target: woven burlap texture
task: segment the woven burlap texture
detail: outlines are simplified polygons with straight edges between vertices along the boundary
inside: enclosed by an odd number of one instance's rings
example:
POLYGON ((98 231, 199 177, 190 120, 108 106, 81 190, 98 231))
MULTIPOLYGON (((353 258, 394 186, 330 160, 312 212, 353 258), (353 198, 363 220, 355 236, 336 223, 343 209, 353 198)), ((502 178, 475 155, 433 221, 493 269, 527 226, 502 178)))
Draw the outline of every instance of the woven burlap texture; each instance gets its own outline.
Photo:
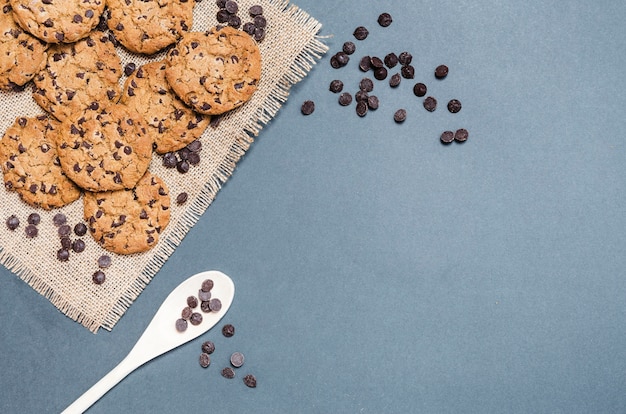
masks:
MULTIPOLYGON (((56 252, 61 247, 57 230, 52 221, 53 216, 60 212, 66 215, 71 226, 83 221, 83 204, 81 199, 64 208, 47 211, 26 205, 15 193, 0 188, 0 219, 3 221, 14 213, 20 219, 20 227, 12 232, 3 223, 0 232, 0 262, 50 301, 63 313, 96 334, 100 327, 110 331, 132 303, 143 290, 211 203, 222 186, 234 171, 236 165, 266 123, 270 121, 288 97, 291 86, 303 79, 328 49, 317 35, 322 25, 298 7, 284 0, 239 0, 239 15, 244 23, 251 20, 247 12, 250 6, 257 4, 262 5, 267 22, 266 37, 259 45, 262 57, 262 73, 258 89, 248 103, 224 116, 216 128, 208 127, 202 137, 201 162, 185 174, 162 167, 162 157, 155 154, 149 168, 151 172, 163 178, 169 187, 172 199, 171 220, 167 228, 162 232, 159 243, 149 252, 124 256, 106 252, 88 234, 81 238, 88 244, 84 252, 71 254, 67 262, 57 261, 56 252), (92 274, 98 269, 97 260, 103 253, 112 256, 112 264, 106 271, 106 282, 100 286, 92 283, 92 274), (31 240, 24 233, 28 215, 33 212, 40 213, 39 235, 31 240), (182 192, 189 193, 188 201, 182 206, 176 206, 175 197, 182 192)), ((0 92, 0 135, 20 116, 33 116, 45 113, 33 102, 30 86, 21 92, 0 92)), ((206 0, 196 3, 192 31, 204 31, 217 24, 216 15, 218 10, 215 0, 206 0)), ((138 65, 164 58, 164 52, 150 57, 132 54, 118 46, 122 67, 131 61, 138 65)))

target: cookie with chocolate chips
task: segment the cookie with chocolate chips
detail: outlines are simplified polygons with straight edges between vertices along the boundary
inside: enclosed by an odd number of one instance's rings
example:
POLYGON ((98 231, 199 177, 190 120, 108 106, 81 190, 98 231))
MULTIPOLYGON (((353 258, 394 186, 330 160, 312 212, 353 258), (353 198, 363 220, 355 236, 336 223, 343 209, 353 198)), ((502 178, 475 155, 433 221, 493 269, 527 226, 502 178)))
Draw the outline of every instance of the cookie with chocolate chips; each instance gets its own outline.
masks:
POLYGON ((15 89, 23 85, 32 79, 34 75, 42 69, 46 63, 48 45, 21 29, 15 22, 12 15, 12 8, 8 0, 0 0, 0 89, 15 89))
POLYGON ((89 192, 85 193, 84 200, 84 218, 94 239, 107 250, 120 254, 129 254, 141 252, 148 250, 156 245, 160 234, 170 221, 170 200, 168 188, 162 179, 147 171, 133 189, 95 193, 89 192))
POLYGON ((71 115, 87 110, 98 111, 117 102, 121 94, 121 89, 118 83, 122 73, 121 61, 113 45, 107 36, 98 37, 94 35, 72 44, 54 45, 49 49, 46 67, 35 76, 33 80, 35 84, 33 95, 34 100, 45 110, 62 121, 71 115))
POLYGON ((13 10, 13 16, 15 20, 22 28, 38 38, 48 43, 72 43, 84 38, 96 27, 105 7, 105 0, 9 0, 13 10))
POLYGON ((63 171, 79 186, 88 191, 106 191, 133 188, 146 171, 151 160, 153 140, 136 113, 124 105, 118 104, 101 111, 85 111, 80 115, 64 120, 52 135, 56 145, 63 171))
POLYGON ((126 80, 120 102, 138 113, 142 119, 149 133, 155 139, 155 152, 162 154, 179 150, 200 137, 209 124, 210 116, 197 113, 187 106, 174 94, 165 78, 166 63, 162 61, 146 63, 139 68, 126 80))
POLYGON ((131 52, 146 54, 153 54, 176 42, 182 34, 189 31, 192 25, 195 0, 107 0, 107 4, 110 14, 107 24, 117 40, 131 52))
POLYGON ((79 198, 81 191, 62 171, 54 142, 50 139, 50 135, 58 125, 58 121, 51 119, 46 115, 36 117, 19 117, 6 131, 0 142, 0 161, 4 178, 5 189, 12 191, 16 191, 25 202, 33 206, 48 209, 60 207, 69 204, 79 198))
POLYGON ((206 32, 190 32, 184 35, 174 48, 169 51, 166 58, 166 79, 176 94, 196 111, 208 115, 218 115, 238 107, 249 100, 257 88, 261 73, 261 55, 258 46, 251 36, 242 31, 227 26, 214 28, 206 32))

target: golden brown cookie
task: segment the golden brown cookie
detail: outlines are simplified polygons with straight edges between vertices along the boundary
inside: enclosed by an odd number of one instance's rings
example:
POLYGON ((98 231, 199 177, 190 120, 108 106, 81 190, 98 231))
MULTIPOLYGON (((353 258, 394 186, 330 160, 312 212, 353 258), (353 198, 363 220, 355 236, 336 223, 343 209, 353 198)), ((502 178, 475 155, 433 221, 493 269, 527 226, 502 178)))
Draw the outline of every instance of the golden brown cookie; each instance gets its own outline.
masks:
POLYGON ((142 118, 149 132, 153 136, 156 146, 156 152, 162 154, 179 150, 191 142, 199 138, 210 122, 209 116, 196 113, 187 106, 174 94, 165 78, 165 61, 147 63, 126 79, 120 102, 137 112, 142 118))
POLYGON ((121 61, 107 35, 99 37, 95 34, 72 44, 54 45, 49 49, 46 67, 34 77, 35 88, 33 94, 35 101, 45 110, 61 121, 73 114, 89 110, 97 111, 117 102, 121 94, 121 90, 118 82, 122 74, 121 61))
POLYGON ((192 25, 195 0, 106 0, 110 14, 107 23, 109 28, 120 43, 132 52, 146 54, 153 54, 177 41, 183 33, 189 31, 192 25))
POLYGON ((121 254, 129 254, 141 252, 148 250, 157 244, 160 233, 168 225, 170 217, 170 200, 168 188, 160 178, 147 171, 133 189, 103 192, 97 193, 86 192, 84 199, 84 217, 88 225, 93 238, 107 250, 121 254))
POLYGON ((67 177, 61 169, 54 142, 49 138, 52 132, 59 123, 44 115, 31 118, 19 117, 6 131, 0 142, 0 161, 4 176, 5 188, 11 191, 16 191, 24 201, 33 206, 49 209, 64 206, 78 199, 81 193, 79 188, 67 177))
POLYGON ((184 35, 174 48, 167 53, 166 79, 176 94, 196 111, 207 115, 218 115, 238 107, 250 99, 257 88, 261 73, 261 54, 256 42, 246 33, 230 27, 218 27, 205 32, 191 32, 184 35))
POLYGON ((105 0, 10 0, 16 22, 25 30, 47 43, 70 43, 75 42, 87 36, 92 29, 97 25, 105 7, 105 0))
POLYGON ((52 136, 55 141, 62 169, 78 186, 90 191, 106 191, 132 188, 145 173, 151 160, 153 141, 134 111, 123 105, 117 104, 99 112, 89 111, 63 121, 52 136))
POLYGON ((12 8, 8 0, 0 0, 1 9, 0 14, 0 89, 14 89, 27 83, 38 72, 45 66, 46 62, 48 45, 21 29, 14 20, 12 14, 12 8))

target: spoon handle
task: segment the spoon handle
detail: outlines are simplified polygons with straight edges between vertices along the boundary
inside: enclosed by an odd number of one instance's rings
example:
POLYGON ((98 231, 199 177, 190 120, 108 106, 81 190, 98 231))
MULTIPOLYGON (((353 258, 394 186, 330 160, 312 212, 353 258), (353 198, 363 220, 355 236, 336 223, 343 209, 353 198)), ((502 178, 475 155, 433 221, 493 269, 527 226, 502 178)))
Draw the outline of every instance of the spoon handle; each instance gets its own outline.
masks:
POLYGON ((124 378, 143 363, 137 358, 132 356, 132 352, 126 357, 120 363, 63 411, 61 414, 79 414, 84 412, 124 378))

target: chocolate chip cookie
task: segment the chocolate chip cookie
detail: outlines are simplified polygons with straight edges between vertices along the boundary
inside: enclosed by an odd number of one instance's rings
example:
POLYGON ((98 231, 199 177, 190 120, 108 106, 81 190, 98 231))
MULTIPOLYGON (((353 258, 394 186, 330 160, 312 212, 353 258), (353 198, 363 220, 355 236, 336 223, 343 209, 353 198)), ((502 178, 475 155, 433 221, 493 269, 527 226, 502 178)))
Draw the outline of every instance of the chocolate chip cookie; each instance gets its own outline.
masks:
POLYGON ((118 83, 122 73, 121 61, 113 45, 106 35, 98 38, 95 34, 72 44, 54 45, 49 49, 46 67, 35 76, 33 80, 35 84, 33 95, 34 100, 45 110, 61 121, 76 113, 80 113, 86 110, 97 111, 117 102, 121 94, 121 89, 118 83))
POLYGON ((6 131, 0 142, 0 160, 4 177, 5 189, 12 191, 16 191, 24 201, 33 206, 48 209, 64 206, 78 199, 80 195, 80 189, 62 172, 54 142, 50 138, 50 134, 58 125, 58 121, 50 119, 47 115, 36 117, 19 117, 6 131))
POLYGON ((25 84, 32 79, 34 75, 42 69, 46 63, 48 45, 21 29, 15 22, 12 15, 12 8, 8 0, 0 0, 0 89, 14 89, 25 84))
POLYGON ((168 225, 170 217, 170 200, 168 188, 160 178, 147 171, 134 188, 126 190, 112 191, 95 193, 87 192, 84 197, 84 218, 94 239, 106 249, 119 254, 129 254, 141 252, 148 250, 157 244, 160 233, 168 225))
POLYGON ((51 134, 54 139, 63 171, 79 186, 88 191, 106 191, 132 188, 145 173, 151 160, 153 141, 135 112, 123 105, 117 104, 104 110, 98 111, 85 111, 80 115, 67 119, 51 134))
POLYGON ((166 58, 166 79, 176 94, 196 111, 208 115, 218 115, 238 107, 248 101, 256 90, 261 74, 261 54, 255 41, 246 33, 227 26, 214 28, 206 32, 190 32, 184 35, 174 48, 169 51, 166 58))
POLYGON ((48 43, 72 43, 86 37, 98 23, 99 19, 105 8, 105 0, 10 0, 15 20, 22 28, 38 38, 48 43))
POLYGON ((107 22, 109 28, 120 43, 132 52, 146 54, 153 54, 177 41, 183 33, 189 31, 192 25, 195 0, 161 0, 157 1, 151 0, 107 0, 107 5, 110 12, 110 16, 107 22))
POLYGON ((187 106, 174 94, 165 78, 165 62, 159 61, 145 64, 127 78, 120 102, 137 112, 142 118, 149 132, 153 137, 155 141, 157 153, 162 154, 179 150, 191 142, 199 138, 210 122, 209 116, 196 113, 187 106))

